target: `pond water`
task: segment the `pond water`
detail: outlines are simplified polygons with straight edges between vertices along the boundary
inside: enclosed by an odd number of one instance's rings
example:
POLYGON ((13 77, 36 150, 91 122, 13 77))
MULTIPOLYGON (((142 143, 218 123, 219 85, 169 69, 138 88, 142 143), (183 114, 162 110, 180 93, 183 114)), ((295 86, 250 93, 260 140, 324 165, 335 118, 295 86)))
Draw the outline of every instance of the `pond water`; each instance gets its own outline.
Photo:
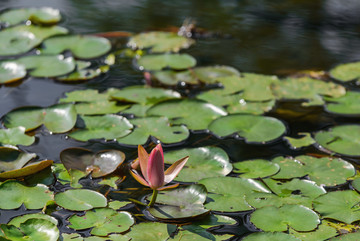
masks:
MULTIPOLYGON (((328 70, 341 63, 360 60, 360 0, 315 0, 311 1, 291 0, 285 1, 275 0, 208 0, 174 0, 170 1, 150 0, 30 0, 1 0, 0 8, 49 6, 60 10, 65 19, 60 24, 75 33, 97 33, 113 31, 125 31, 137 33, 152 30, 170 30, 182 25, 184 20, 190 18, 196 22, 196 26, 201 30, 194 46, 184 51, 196 58, 198 66, 213 65, 226 65, 234 67, 239 71, 282 76, 293 74, 303 70, 328 70)), ((119 88, 144 83, 143 75, 129 61, 115 64, 105 76, 79 84, 66 84, 46 79, 29 77, 20 84, 0 86, 0 117, 16 108, 23 106, 49 106, 55 104, 68 91, 92 88, 102 90, 112 87, 119 88)), ((229 138, 221 140, 206 133, 192 133, 189 139, 180 147, 194 147, 213 145, 223 148, 233 162, 259 158, 270 159, 275 156, 284 155, 299 155, 307 153, 322 153, 313 146, 298 150, 291 150, 285 141, 277 141, 269 145, 247 144, 243 141, 229 138)), ((314 132, 336 124, 359 123, 360 118, 335 116, 325 112, 322 107, 312 107, 304 108, 297 102, 279 102, 274 110, 265 115, 283 120, 286 124, 288 136, 295 136, 300 132, 314 132)), ((136 148, 120 147, 117 143, 91 142, 83 143, 67 138, 65 134, 52 135, 43 127, 37 133, 37 142, 29 147, 22 147, 27 151, 37 153, 40 158, 51 159, 59 163, 59 153, 67 147, 85 147, 95 151, 108 148, 120 149, 127 154, 128 159, 136 158, 136 148)), ((232 214, 240 223, 234 228, 219 229, 218 233, 234 233, 239 235, 234 240, 239 240, 243 234, 255 231, 255 227, 249 224, 247 213, 232 214)), ((5 223, 12 217, 25 210, 1 211, 0 222, 5 223)), ((353 82, 344 86, 354 90, 358 88, 353 82)), ((112 40, 116 44, 123 47, 124 41, 112 40)), ((165 150, 172 150, 179 147, 167 146, 165 150)), ((358 163, 356 158, 347 158, 354 163, 358 163)))

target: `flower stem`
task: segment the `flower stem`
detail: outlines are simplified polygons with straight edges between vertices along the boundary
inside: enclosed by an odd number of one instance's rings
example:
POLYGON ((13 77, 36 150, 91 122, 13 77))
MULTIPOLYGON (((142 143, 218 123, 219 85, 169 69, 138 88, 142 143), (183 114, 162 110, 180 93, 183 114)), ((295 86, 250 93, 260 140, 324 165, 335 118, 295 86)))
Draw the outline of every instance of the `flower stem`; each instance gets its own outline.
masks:
POLYGON ((151 200, 149 204, 147 205, 150 207, 152 207, 154 204, 156 200, 158 192, 158 190, 154 189, 153 188, 153 192, 151 200))

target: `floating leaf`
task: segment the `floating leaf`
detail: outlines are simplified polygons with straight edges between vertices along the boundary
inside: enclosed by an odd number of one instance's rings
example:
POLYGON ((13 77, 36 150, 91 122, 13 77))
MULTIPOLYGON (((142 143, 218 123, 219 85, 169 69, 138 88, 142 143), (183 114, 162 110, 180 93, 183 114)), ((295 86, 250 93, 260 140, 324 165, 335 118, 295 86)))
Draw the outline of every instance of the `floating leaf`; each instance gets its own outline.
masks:
POLYGON ((83 59, 90 59, 94 58, 99 57, 107 53, 111 49, 111 45, 110 41, 105 38, 95 36, 83 35, 69 35, 63 36, 53 37, 44 41, 43 44, 42 54, 59 54, 67 50, 71 51, 75 57, 83 59))
POLYGON ((58 205, 63 207, 63 208, 76 211, 80 211, 89 210, 93 208, 104 207, 108 206, 107 205, 107 201, 106 197, 101 194, 101 193, 86 189, 69 189, 69 190, 59 193, 55 195, 55 201, 58 205))
POLYGON ((131 238, 131 240, 136 241, 146 240, 147 241, 167 241, 172 234, 176 231, 176 226, 174 225, 162 223, 154 222, 150 222, 144 223, 144 222, 133 226, 130 231, 125 235, 131 238))
POLYGON ((301 239, 299 239, 289 234, 284 233, 280 232, 255 232, 257 233, 252 233, 241 240, 244 241, 301 241, 301 239))
POLYGON ((360 237, 360 231, 356 231, 358 232, 343 234, 345 235, 341 235, 337 237, 330 239, 330 241, 351 241, 358 240, 360 237))
POLYGON ((332 77, 340 81, 345 82, 350 81, 356 79, 360 77, 360 62, 353 62, 355 63, 351 63, 341 64, 330 70, 329 72, 332 77))
POLYGON ((94 235, 101 236, 106 236, 111 233, 121 233, 126 231, 134 224, 134 220, 129 212, 118 212, 112 209, 108 208, 97 208, 86 212, 85 215, 80 216, 76 215, 71 216, 69 219, 70 224, 69 227, 76 230, 82 230, 92 228, 90 233, 94 235))
POLYGON ((151 48, 151 52, 155 53, 168 52, 179 52, 180 49, 187 48, 195 42, 192 39, 177 35, 176 33, 166 32, 148 32, 146 33, 141 33, 136 35, 132 37, 128 43, 131 48, 138 49, 144 49, 151 48))
POLYGON ((109 174, 113 172, 123 163, 125 159, 125 155, 123 152, 116 150, 105 150, 95 153, 89 150, 81 148, 69 148, 64 150, 60 153, 60 157, 61 161, 64 165, 67 170, 74 169, 79 170, 88 174, 91 172, 92 177, 96 178, 104 176, 109 174))
POLYGON ((359 192, 360 192, 360 178, 358 177, 354 179, 351 184, 353 188, 359 192))
POLYGON ((221 235, 217 234, 217 235, 210 233, 205 230, 201 229, 194 229, 194 230, 187 231, 189 230, 181 230, 177 233, 173 239, 175 241, 194 241, 192 240, 201 241, 206 241, 210 240, 215 241, 227 240, 234 236, 229 234, 221 235))
POLYGON ((0 84, 2 84, 11 83, 24 78, 26 75, 26 69, 24 65, 20 64, 15 61, 1 61, 0 64, 0 84))
POLYGON ((42 184, 37 184, 36 186, 30 187, 25 186, 20 183, 16 181, 4 181, 0 186, 0 196, 2 197, 0 200, 0 208, 5 209, 14 209, 19 208, 23 203, 27 209, 39 209, 44 207, 48 201, 53 200, 53 195, 51 191, 49 191, 48 187, 42 184))
POLYGON ((115 210, 117 210, 123 208, 132 203, 133 202, 125 201, 120 201, 114 200, 116 201, 112 201, 108 203, 109 208, 111 208, 115 210))
POLYGON ((22 126, 17 126, 19 127, 15 127, 7 129, 0 129, 0 143, 3 145, 21 145, 28 146, 33 144, 35 140, 35 137, 26 135, 25 132, 25 128, 22 126))
POLYGON ((343 125, 337 126, 332 128, 325 131, 321 131, 315 134, 315 139, 320 146, 334 152, 346 155, 353 156, 360 156, 360 125, 343 125))
POLYGON ((22 107, 14 110, 6 114, 4 118, 4 123, 7 128, 11 128, 20 126, 24 126, 26 129, 26 131, 32 130, 44 124, 48 130, 54 133, 61 133, 66 132, 72 129, 75 124, 77 116, 74 106, 69 104, 59 104, 47 108, 35 107, 22 107))
POLYGON ((7 224, 9 225, 13 225, 17 227, 19 227, 21 223, 23 223, 30 219, 36 218, 37 219, 43 219, 48 221, 52 223, 57 226, 58 224, 58 220, 55 218, 51 216, 41 213, 33 213, 31 214, 27 214, 20 216, 15 217, 7 224))
POLYGON ((296 150, 297 149, 311 145, 317 142, 312 138, 310 133, 299 133, 297 134, 304 137, 296 138, 288 137, 284 137, 285 140, 290 144, 291 148, 296 150))
POLYGON ((185 156, 190 156, 185 166, 175 179, 176 181, 187 182, 195 182, 201 179, 209 177, 216 177, 225 176, 230 173, 232 169, 232 165, 230 164, 229 159, 225 151, 218 147, 206 147, 182 149, 165 153, 164 157, 167 164, 171 164, 185 156))
POLYGON ((197 84, 199 83, 199 80, 193 75, 192 71, 188 70, 182 71, 165 70, 163 71, 158 71, 154 72, 152 76, 158 81, 162 84, 167 85, 177 85, 178 83, 197 84))
POLYGON ((319 216, 315 212, 308 208, 300 205, 285 205, 279 208, 272 206, 268 206, 261 208, 257 209, 251 214, 250 221, 257 227, 265 231, 272 231, 270 232, 279 231, 287 231, 290 227, 297 231, 308 231, 312 230, 316 228, 320 222, 319 216))
POLYGON ((318 228, 313 231, 307 232, 298 232, 294 230, 290 229, 290 234, 302 240, 311 241, 319 241, 328 240, 328 239, 337 235, 339 235, 338 234, 335 228, 331 227, 328 222, 323 220, 321 224, 318 227, 318 228))
POLYGON ((76 61, 76 67, 77 65, 76 71, 66 76, 60 77, 56 79, 64 82, 68 82, 81 81, 92 79, 98 76, 107 71, 102 71, 101 67, 97 66, 95 66, 91 67, 91 62, 83 61, 80 60, 76 61))
POLYGON ((97 90, 90 89, 87 89, 83 90, 77 90, 65 93, 66 98, 62 98, 58 101, 61 103, 81 102, 92 102, 103 101, 107 100, 114 89, 110 89, 106 92, 99 93, 99 91, 97 90))
POLYGON ((148 117, 144 118, 140 118, 132 119, 130 121, 135 127, 132 133, 122 138, 116 139, 120 143, 131 145, 141 145, 145 144, 148 140, 151 135, 158 139, 165 144, 170 143, 174 143, 183 141, 188 138, 189 134, 189 130, 183 125, 179 126, 170 126, 169 121, 166 117, 148 117))
POLYGON ((100 116, 81 116, 81 118, 84 122, 85 125, 84 128, 76 130, 68 135, 72 138, 81 141, 87 141, 91 139, 99 139, 103 138, 107 140, 119 138, 123 137, 129 134, 134 126, 126 118, 121 116, 116 115, 112 115, 108 115, 100 116))
POLYGON ((349 115, 359 115, 360 113, 360 109, 359 105, 360 99, 360 94, 359 92, 351 91, 347 91, 345 95, 338 98, 331 98, 329 97, 324 99, 328 102, 331 102, 326 104, 326 110, 331 113, 349 115))
POLYGON ((278 164, 270 162, 266 160, 256 159, 258 160, 251 160, 238 162, 233 164, 234 168, 233 172, 238 173, 243 173, 239 175, 244 178, 255 178, 272 176, 278 172, 280 168, 278 164))
POLYGON ((114 101, 109 101, 105 100, 103 101, 97 101, 86 103, 79 103, 75 104, 75 107, 78 114, 85 115, 95 115, 112 114, 116 113, 121 112, 127 109, 131 105, 119 105, 114 101))
POLYGON ((178 70, 185 69, 192 67, 196 65, 196 59, 191 56, 192 55, 184 54, 162 54, 160 55, 146 55, 141 57, 137 62, 137 64, 141 70, 160 70, 168 67, 172 69, 178 70))
POLYGON ((69 169, 71 170, 67 171, 63 164, 57 163, 52 166, 52 170, 56 177, 59 182, 64 185, 69 184, 70 184, 71 187, 76 188, 80 188, 83 186, 78 183, 78 182, 81 178, 85 177, 87 174, 81 171, 74 169, 69 169))
POLYGON ((53 8, 47 7, 43 7, 41 8, 18 8, 10 9, 6 11, 1 13, 0 17, 0 21, 1 23, 5 23, 7 25, 15 25, 25 21, 29 20, 33 23, 38 24, 46 24, 46 25, 58 23, 61 19, 61 15, 59 10, 53 8))
POLYGON ((216 136, 225 137, 235 133, 244 138, 248 142, 257 142, 262 143, 272 141, 278 138, 283 135, 286 130, 285 126, 280 120, 270 117, 259 116, 251 115, 228 115, 230 116, 221 117, 212 122, 209 126, 209 130, 213 132, 216 136))
POLYGON ((28 176, 32 174, 37 173, 53 164, 53 161, 51 160, 44 160, 42 161, 34 162, 26 165, 20 168, 0 173, 0 178, 3 179, 15 178, 28 176))

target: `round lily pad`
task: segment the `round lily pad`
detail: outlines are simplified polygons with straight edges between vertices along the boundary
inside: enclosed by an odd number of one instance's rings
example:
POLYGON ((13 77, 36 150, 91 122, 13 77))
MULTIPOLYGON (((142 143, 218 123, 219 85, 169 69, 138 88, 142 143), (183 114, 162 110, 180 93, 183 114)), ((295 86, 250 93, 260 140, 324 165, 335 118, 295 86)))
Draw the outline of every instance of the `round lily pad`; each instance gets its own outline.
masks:
POLYGON ((105 38, 95 36, 79 35, 70 35, 64 36, 53 37, 44 41, 43 44, 42 54, 59 54, 67 50, 71 51, 75 57, 83 59, 90 59, 94 58, 99 57, 107 53, 111 49, 111 45, 110 41, 105 38))
POLYGON ((70 224, 69 227, 76 230, 82 230, 92 228, 90 233, 94 235, 101 236, 106 236, 111 233, 121 233, 126 231, 134 224, 134 220, 129 212, 118 212, 110 208, 97 208, 86 212, 85 215, 80 216, 76 215, 71 216, 69 219, 70 224))
POLYGON ((331 151, 345 155, 354 156, 360 156, 360 125, 343 125, 337 126, 332 128, 325 131, 321 131, 315 134, 315 139, 320 146, 331 151))
POLYGON ((308 231, 312 230, 316 228, 320 222, 319 216, 315 212, 308 208, 300 205, 285 205, 279 208, 272 206, 267 206, 256 210, 251 214, 250 221, 257 227, 265 231, 272 231, 270 232, 279 231, 287 231, 289 227, 297 231, 308 231))
POLYGON ((31 214, 27 214, 20 216, 15 217, 7 224, 9 225, 13 225, 17 227, 19 227, 21 223, 23 223, 30 219, 36 218, 37 219, 43 219, 48 221, 52 223, 57 226, 58 224, 58 220, 55 218, 51 216, 41 213, 33 213, 31 214))
POLYGON ((218 147, 206 147, 182 149, 165 153, 164 157, 167 164, 172 164, 176 161, 186 156, 190 156, 185 166, 175 179, 176 181, 187 182, 195 182, 201 179, 209 177, 214 177, 225 176, 231 172, 232 166, 227 155, 225 151, 218 147))
POLYGON ((25 132, 25 128, 22 126, 17 126, 19 127, 15 127, 7 129, 0 129, 0 144, 5 145, 21 145, 28 146, 33 144, 35 140, 35 137, 26 135, 25 132))
POLYGON ((246 178, 255 178, 272 176, 278 172, 280 168, 278 164, 270 162, 266 160, 256 159, 258 160, 251 160, 238 162, 233 164, 234 168, 236 169, 232 170, 236 173, 241 173, 240 176, 246 178))
POLYGON ((92 139, 99 139, 103 138, 107 140, 119 138, 123 137, 129 134, 134 126, 126 118, 121 116, 116 115, 112 115, 108 115, 100 116, 81 116, 81 118, 84 122, 85 125, 84 128, 75 130, 75 131, 69 134, 70 137, 80 141, 86 141, 92 139))
POLYGON ((138 241, 136 240, 157 241, 167 241, 172 234, 176 231, 176 227, 175 225, 156 222, 144 222, 133 226, 130 231, 125 235, 131 238, 131 240, 138 241))
POLYGON ((60 99, 59 102, 62 103, 81 102, 94 102, 108 100, 108 99, 110 95, 114 90, 115 89, 109 89, 108 91, 100 93, 99 92, 98 90, 90 89, 85 89, 83 90, 78 90, 67 92, 65 93, 65 97, 60 99))
POLYGON ((340 81, 346 82, 349 81, 356 79, 360 77, 360 62, 352 62, 354 63, 349 63, 341 64, 330 70, 329 72, 332 77, 340 81))
POLYGON ((146 55, 141 57, 137 62, 137 64, 141 70, 160 70, 167 67, 177 70, 186 69, 192 67, 196 65, 196 59, 190 55, 186 54, 162 54, 160 55, 146 55))
POLYGON ((289 234, 284 233, 280 232, 255 232, 257 233, 252 233, 241 240, 244 241, 301 241, 301 239, 299 239, 289 234))
POLYGON ((25 21, 29 20, 33 23, 38 24, 43 24, 45 25, 54 24, 58 23, 61 19, 61 15, 59 10, 57 9, 52 8, 48 7, 43 7, 41 8, 18 8, 10 9, 1 13, 0 16, 0 23, 4 23, 7 25, 15 25, 25 21))
POLYGON ((193 73, 194 72, 189 70, 179 71, 168 70, 164 70, 162 71, 156 71, 152 73, 152 78, 165 85, 176 85, 179 83, 184 83, 193 85, 198 84, 199 84, 199 81, 193 73))
POLYGON ((213 121, 209 126, 209 130, 213 132, 216 136, 225 137, 235 133, 244 138, 248 142, 252 142, 263 143, 275 140, 285 133, 286 129, 285 125, 279 120, 271 117, 258 116, 252 115, 228 115, 230 116, 221 117, 213 121))
POLYGON ((313 231, 305 232, 298 232, 294 230, 290 229, 290 234, 302 240, 311 241, 327 240, 337 235, 339 235, 338 234, 335 228, 331 226, 330 226, 328 222, 324 220, 322 220, 322 222, 318 227, 318 228, 313 231))
POLYGON ((47 108, 35 107, 22 107, 14 110, 6 114, 4 118, 4 124, 7 128, 11 128, 20 126, 24 126, 26 129, 26 131, 32 130, 38 127, 43 124, 47 127, 48 130, 54 133, 61 133, 66 132, 70 130, 74 127, 76 120, 77 114, 73 105, 69 104, 59 104, 47 108))
POLYGON ((107 201, 106 197, 101 194, 101 193, 86 189, 69 189, 69 190, 59 193, 55 195, 55 201, 58 205, 63 207, 63 208, 76 211, 80 211, 89 210, 93 208, 104 207, 108 206, 107 205, 107 201))
POLYGON ((325 100, 330 103, 326 103, 326 110, 331 113, 346 115, 359 115, 360 113, 360 108, 358 103, 360 102, 360 92, 351 91, 347 91, 345 95, 338 98, 325 98, 325 100))
POLYGON ((23 79, 26 75, 26 69, 24 65, 20 64, 15 61, 4 61, 0 62, 0 84, 4 84, 14 82, 18 80, 23 79))

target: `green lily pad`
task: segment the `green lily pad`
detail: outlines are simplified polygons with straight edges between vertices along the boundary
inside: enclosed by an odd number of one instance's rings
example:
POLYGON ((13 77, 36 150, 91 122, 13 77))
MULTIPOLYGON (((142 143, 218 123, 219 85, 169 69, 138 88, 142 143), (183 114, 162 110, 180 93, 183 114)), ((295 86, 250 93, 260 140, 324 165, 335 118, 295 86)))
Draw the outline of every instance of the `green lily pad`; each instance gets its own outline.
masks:
POLYGON ((359 192, 360 192, 360 178, 358 177, 354 179, 351 184, 353 188, 359 192))
POLYGON ((0 200, 0 208, 5 209, 14 209, 19 208, 23 203, 27 209, 39 209, 44 207, 48 201, 52 200, 53 196, 52 192, 48 188, 48 187, 42 184, 37 184, 36 186, 28 187, 23 185, 19 182, 15 181, 4 181, 0 186, 0 194, 2 197, 0 200))
POLYGON ((360 237, 360 231, 356 231, 358 232, 344 234, 334 238, 330 239, 330 241, 351 241, 358 240, 360 237))
POLYGON ((181 49, 190 47, 194 42, 192 39, 177 35, 176 33, 166 32, 148 32, 146 33, 141 33, 136 35, 132 37, 128 43, 129 46, 134 49, 146 49, 150 48, 152 53, 171 52, 177 52, 181 49))
POLYGON ((317 142, 312 138, 310 133, 299 133, 297 134, 304 137, 296 138, 294 138, 286 136, 284 138, 289 144, 291 148, 292 149, 296 150, 297 149, 311 145, 317 142))
POLYGON ((241 240, 244 241, 301 241, 301 239, 299 239, 289 234, 284 233, 280 232, 255 232, 257 233, 252 233, 241 240))
POLYGON ((105 150, 95 153, 89 150, 81 148, 69 148, 64 150, 60 154, 60 159, 63 164, 67 170, 74 169, 79 170, 87 174, 91 172, 91 176, 95 178, 101 177, 109 174, 113 172, 123 163, 125 159, 125 155, 123 152, 116 150, 105 150))
POLYGON ((63 241, 109 241, 107 240, 115 241, 130 241, 130 238, 124 235, 118 234, 112 234, 106 237, 104 237, 92 236, 83 238, 80 234, 74 233, 70 234, 62 233, 63 241))
POLYGON ((70 224, 69 227, 76 230, 82 230, 92 228, 90 233, 94 235, 101 236, 106 236, 111 233, 121 233, 126 231, 134 224, 134 220, 129 212, 118 212, 110 208, 97 208, 86 212, 85 215, 80 216, 76 215, 71 216, 69 219, 70 224))
POLYGON ((110 51, 111 47, 110 41, 105 38, 95 36, 79 35, 70 35, 64 36, 53 37, 44 41, 43 44, 42 54, 59 54, 67 50, 71 51, 75 57, 83 59, 90 59, 102 56, 103 55, 110 51))
POLYGON ((0 84, 5 84, 14 82, 24 78, 26 75, 26 70, 25 66, 20 64, 15 61, 1 61, 0 64, 0 84))
POLYGON ((48 221, 52 223, 57 226, 58 224, 58 220, 55 218, 51 216, 41 213, 33 213, 31 214, 27 214, 20 216, 15 217, 7 224, 9 225, 13 225, 17 227, 19 227, 21 223, 23 223, 30 219, 36 218, 37 219, 43 219, 48 221))
POLYGON ((231 172, 232 166, 227 155, 225 151, 218 147, 213 147, 209 146, 209 147, 192 148, 176 150, 177 151, 166 152, 164 155, 165 163, 171 164, 185 156, 190 156, 185 166, 175 179, 176 181, 187 182, 195 182, 201 179, 209 177, 216 177, 225 176, 231 172))
POLYGON ((195 66, 196 64, 196 59, 190 55, 186 54, 162 54, 160 55, 148 55, 142 56, 137 62, 138 67, 139 65, 140 70, 160 70, 167 67, 173 69, 178 70, 190 68, 195 66))
POLYGON ((318 158, 307 156, 301 155, 303 156, 298 156, 293 159, 280 157, 274 159, 272 162, 277 163, 280 167, 280 171, 275 175, 271 178, 280 179, 290 179, 296 177, 300 177, 308 175, 311 180, 316 182, 318 185, 333 186, 341 184, 346 182, 347 178, 355 175, 355 169, 353 165, 346 161, 339 158, 329 158, 331 157, 318 158))
POLYGON ((76 211, 80 211, 89 210, 93 208, 106 207, 107 205, 107 201, 106 197, 101 194, 101 193, 86 189, 69 189, 69 190, 59 193, 55 195, 55 201, 58 205, 63 207, 63 208, 76 211))
POLYGON ((152 115, 165 116, 169 118, 172 124, 185 124, 189 129, 196 130, 202 130, 207 129, 208 125, 214 120, 219 117, 224 116, 227 114, 223 109, 206 102, 201 101, 197 100, 184 99, 184 100, 165 101, 157 104, 151 108, 147 111, 147 115, 152 115))
POLYGON ((86 90, 77 90, 65 93, 65 97, 60 99, 59 102, 62 103, 81 102, 92 102, 103 101, 107 100, 114 89, 109 89, 108 91, 100 93, 99 92, 98 90, 88 89, 84 89, 86 90))
POLYGON ((45 25, 54 24, 58 23, 61 19, 61 15, 59 10, 53 8, 47 7, 44 7, 40 8, 17 8, 11 9, 1 13, 0 18, 0 23, 4 23, 7 25, 15 25, 20 23, 29 20, 33 23, 38 24, 43 24, 45 25))
MULTIPOLYGON (((77 67, 75 71, 66 76, 56 78, 59 80, 63 82, 71 82, 82 81, 92 79, 99 76, 103 73, 107 72, 108 71, 103 71, 101 66, 91 66, 91 62, 90 62, 78 60, 77 59, 76 64, 77 67)), ((108 65, 103 65, 106 66, 108 65)))
POLYGON ((345 82, 360 78, 360 62, 356 62, 352 63, 349 63, 341 64, 330 70, 329 72, 332 77, 340 81, 345 82))
POLYGON ((286 129, 285 125, 279 120, 271 117, 258 116, 252 115, 228 115, 230 116, 221 117, 212 122, 209 126, 209 130, 213 132, 216 136, 225 137, 235 133, 244 138, 248 142, 252 142, 263 143, 275 140, 285 133, 286 129))
POLYGON ((356 221, 360 220, 359 205, 360 195, 356 191, 348 190, 340 191, 330 192, 319 197, 314 200, 314 209, 318 212, 325 218, 329 218, 333 219, 350 224, 356 221))
POLYGON ((116 201, 110 201, 108 204, 109 208, 111 208, 115 210, 117 210, 123 208, 132 203, 133 202, 125 201, 120 201, 114 200, 116 201))
POLYGON ((8 240, 26 240, 49 241, 54 241, 58 240, 59 236, 59 231, 56 225, 49 221, 44 219, 32 218, 20 224, 19 228, 15 226, 11 225, 3 224, 0 225, 0 231, 2 232, 2 236, 8 240))
POLYGON ((54 133, 61 133, 66 132, 70 130, 74 127, 76 121, 77 115, 74 106, 70 104, 60 104, 58 105, 54 105, 47 108, 35 107, 22 107, 14 110, 6 114, 4 120, 4 124, 7 128, 11 128, 20 126, 24 126, 27 131, 32 130, 44 124, 46 128, 50 131, 54 133))
POLYGON ((0 154, 1 158, 0 163, 0 172, 5 172, 17 169, 19 169, 26 165, 29 161, 37 156, 35 153, 26 153, 21 151, 16 148, 8 147, 0 147, 0 154))
POLYGON ((127 233, 126 236, 130 237, 132 241, 140 241, 144 240, 149 241, 167 241, 171 235, 175 232, 177 227, 175 225, 162 223, 154 222, 148 222, 144 223, 145 222, 135 225, 131 228, 130 232, 127 233))
POLYGON ((199 81, 193 73, 194 72, 189 70, 179 71, 168 70, 165 70, 161 71, 156 71, 152 74, 152 78, 165 85, 176 85, 181 82, 186 83, 192 85, 199 84, 199 81))
POLYGON ((143 118, 130 119, 130 121, 135 127, 132 133, 122 138, 118 138, 117 141, 120 143, 130 145, 144 145, 148 140, 150 136, 152 136, 160 140, 161 142, 166 144, 171 143, 175 143, 183 141, 188 138, 189 134, 189 130, 183 125, 175 126, 170 125, 169 120, 165 117, 147 117, 143 118))
POLYGON ((290 229, 290 234, 302 240, 311 241, 320 241, 327 240, 337 235, 339 235, 338 234, 335 228, 328 225, 328 221, 327 223, 324 219, 321 224, 318 227, 318 228, 313 231, 307 232, 298 232, 294 230, 290 229))
POLYGON ((287 231, 290 227, 297 231, 309 231, 315 229, 320 223, 319 216, 315 212, 308 208, 300 205, 285 205, 279 208, 273 206, 269 206, 257 209, 251 214, 250 221, 257 227, 265 231, 272 231, 270 232, 279 231, 287 231))
POLYGON ((360 156, 360 125, 343 125, 337 126, 332 128, 325 131, 321 131, 315 134, 315 139, 320 146, 331 151, 345 155, 354 156, 360 156))
POLYGON ((258 160, 251 160, 238 162, 233 164, 234 168, 233 172, 242 174, 238 175, 244 178, 255 178, 272 176, 278 172, 280 168, 278 164, 270 162, 266 160, 256 159, 258 160))
POLYGON ((131 130, 134 126, 124 117, 116 115, 112 115, 108 115, 100 116, 81 116, 81 119, 84 121, 85 127, 81 129, 78 129, 68 135, 72 138, 81 141, 87 141, 91 139, 99 139, 103 138, 107 140, 119 138, 123 137, 131 133, 131 130))
POLYGON ((0 56, 6 56, 23 54, 29 51, 39 45, 45 39, 49 37, 54 35, 67 34, 68 30, 64 28, 59 26, 43 27, 32 25, 20 25, 5 29, 0 32, 0 56))
POLYGON ((70 184, 71 187, 76 188, 80 188, 83 186, 82 185, 78 183, 80 179, 86 176, 88 174, 78 170, 74 169, 70 169, 69 171, 65 168, 63 164, 57 163, 52 166, 52 171, 55 175, 57 179, 57 181, 64 185, 69 184, 70 184))
POLYGON ((359 115, 360 113, 360 109, 359 105, 360 99, 360 94, 359 92, 351 91, 347 91, 345 95, 338 98, 325 98, 326 102, 331 102, 326 104, 326 110, 331 113, 349 115, 359 115))
POLYGON ((210 233, 205 230, 197 229, 193 230, 189 230, 191 231, 185 230, 181 230, 176 234, 172 240, 177 241, 195 241, 193 240, 200 241, 210 241, 208 240, 216 241, 227 240, 232 237, 234 236, 232 235, 227 234, 221 235, 217 234, 217 235, 210 233))
POLYGON ((103 178, 102 179, 98 184, 102 185, 106 185, 115 189, 119 188, 118 187, 118 183, 119 184, 125 179, 123 178, 118 176, 114 176, 110 175, 111 176, 107 176, 103 178))
POLYGON ((21 145, 28 146, 33 144, 35 140, 35 137, 26 135, 25 132, 25 128, 22 126, 17 126, 19 127, 15 127, 7 129, 0 129, 0 143, 3 145, 21 145))
POLYGON ((51 160, 45 160, 41 161, 30 163, 20 168, 12 170, 7 171, 0 173, 0 178, 3 179, 15 178, 28 176, 32 174, 37 173, 53 164, 53 161, 51 160))
POLYGON ((299 100, 303 101, 302 105, 306 106, 317 105, 323 105, 324 101, 322 97, 323 95, 337 98, 345 95, 346 91, 344 87, 340 85, 329 82, 325 82, 320 80, 305 77, 301 78, 289 78, 280 81, 272 86, 273 93, 278 99, 295 100, 299 100))

